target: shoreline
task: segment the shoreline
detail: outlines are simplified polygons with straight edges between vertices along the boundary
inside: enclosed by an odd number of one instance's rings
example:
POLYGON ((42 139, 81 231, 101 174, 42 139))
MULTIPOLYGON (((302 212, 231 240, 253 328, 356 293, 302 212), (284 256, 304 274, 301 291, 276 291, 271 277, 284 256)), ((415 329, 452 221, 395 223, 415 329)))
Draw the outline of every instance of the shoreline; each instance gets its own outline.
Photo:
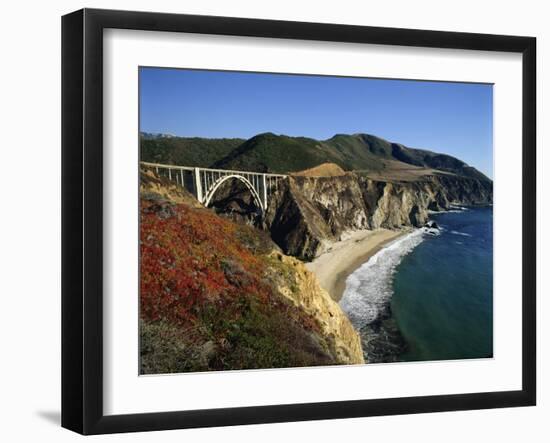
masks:
POLYGON ((399 230, 377 229, 375 230, 363 230, 353 232, 348 238, 334 243, 330 250, 317 257, 311 262, 306 264, 306 267, 315 274, 320 284, 329 294, 334 301, 339 302, 345 289, 347 277, 390 242, 410 232, 410 230, 399 230))

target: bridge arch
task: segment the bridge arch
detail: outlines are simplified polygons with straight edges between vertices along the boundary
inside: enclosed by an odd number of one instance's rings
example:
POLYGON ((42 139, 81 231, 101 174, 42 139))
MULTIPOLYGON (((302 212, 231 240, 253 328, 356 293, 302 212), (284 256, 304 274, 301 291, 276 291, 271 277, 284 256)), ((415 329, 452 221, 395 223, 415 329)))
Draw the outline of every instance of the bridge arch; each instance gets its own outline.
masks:
POLYGON ((256 204, 262 213, 265 209, 264 204, 257 191, 251 182, 245 177, 241 175, 237 174, 231 174, 229 175, 225 175, 219 178, 215 181, 207 191, 204 200, 204 206, 208 207, 214 195, 219 187, 228 180, 233 179, 239 180, 244 183, 247 188, 251 193, 256 204))

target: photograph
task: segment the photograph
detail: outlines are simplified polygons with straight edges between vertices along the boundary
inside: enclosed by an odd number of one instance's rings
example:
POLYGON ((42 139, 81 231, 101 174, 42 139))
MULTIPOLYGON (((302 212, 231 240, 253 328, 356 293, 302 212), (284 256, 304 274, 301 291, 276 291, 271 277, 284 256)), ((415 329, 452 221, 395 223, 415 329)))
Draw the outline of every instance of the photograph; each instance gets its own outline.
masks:
POLYGON ((140 375, 152 374, 486 358, 493 357, 493 85, 487 84, 286 74, 139 67, 140 317, 139 321, 140 375))

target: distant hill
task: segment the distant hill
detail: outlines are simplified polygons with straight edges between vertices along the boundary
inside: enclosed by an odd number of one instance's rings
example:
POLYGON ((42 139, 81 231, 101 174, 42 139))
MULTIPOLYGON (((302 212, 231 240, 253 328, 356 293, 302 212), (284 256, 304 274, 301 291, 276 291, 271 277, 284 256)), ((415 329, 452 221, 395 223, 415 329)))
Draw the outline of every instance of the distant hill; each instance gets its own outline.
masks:
POLYGON ((140 133, 140 151, 141 161, 157 163, 204 167, 208 167, 221 158, 225 157, 234 149, 241 145, 246 140, 242 139, 212 139, 195 137, 191 138, 158 135, 153 137, 148 134, 140 133))
POLYGON ((456 158, 445 154, 440 154, 425 150, 408 148, 400 144, 392 143, 392 156, 396 159, 402 162, 417 166, 429 167, 435 169, 454 173, 458 175, 474 178, 481 180, 491 180, 475 168, 456 158))
POLYGON ((142 138, 149 139, 150 139, 171 138, 175 136, 171 134, 161 133, 155 133, 141 132, 140 135, 142 138))
POLYGON ((452 156, 425 150, 409 148, 397 143, 393 143, 370 134, 338 134, 327 140, 317 140, 305 137, 293 137, 264 132, 247 140, 239 139, 215 139, 168 137, 150 139, 142 136, 141 143, 141 160, 175 164, 262 172, 289 173, 311 169, 326 163, 332 163, 347 171, 352 171, 379 179, 400 180, 408 181, 435 174, 452 174, 474 178, 484 181, 491 181, 483 173, 452 156))

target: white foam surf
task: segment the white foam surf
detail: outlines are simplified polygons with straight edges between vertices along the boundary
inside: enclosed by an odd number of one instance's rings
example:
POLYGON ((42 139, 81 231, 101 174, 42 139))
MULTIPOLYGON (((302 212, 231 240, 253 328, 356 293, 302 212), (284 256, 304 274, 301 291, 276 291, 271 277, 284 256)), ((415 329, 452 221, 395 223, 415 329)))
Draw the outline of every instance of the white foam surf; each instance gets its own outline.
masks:
POLYGON ((391 243, 374 255, 365 263, 351 274, 346 281, 346 288, 339 304, 357 330, 374 321, 385 308, 393 295, 392 282, 396 267, 406 255, 422 242, 424 233, 422 229, 419 229, 391 243))
POLYGON ((460 232, 458 231, 453 230, 449 232, 452 233, 450 234, 456 235, 468 237, 472 237, 472 235, 467 233, 460 232))
POLYGON ((449 209, 446 211, 443 212, 452 213, 459 213, 469 211, 469 209, 465 207, 460 206, 451 204, 450 206, 449 204, 449 209))
POLYGON ((424 227, 420 228, 423 233, 428 234, 434 236, 439 236, 443 230, 443 229, 441 226, 437 228, 424 227))
POLYGON ((450 204, 448 208, 448 209, 441 210, 437 211, 433 210, 427 210, 428 215, 435 215, 445 213, 460 213, 464 212, 469 211, 469 208, 450 204))

